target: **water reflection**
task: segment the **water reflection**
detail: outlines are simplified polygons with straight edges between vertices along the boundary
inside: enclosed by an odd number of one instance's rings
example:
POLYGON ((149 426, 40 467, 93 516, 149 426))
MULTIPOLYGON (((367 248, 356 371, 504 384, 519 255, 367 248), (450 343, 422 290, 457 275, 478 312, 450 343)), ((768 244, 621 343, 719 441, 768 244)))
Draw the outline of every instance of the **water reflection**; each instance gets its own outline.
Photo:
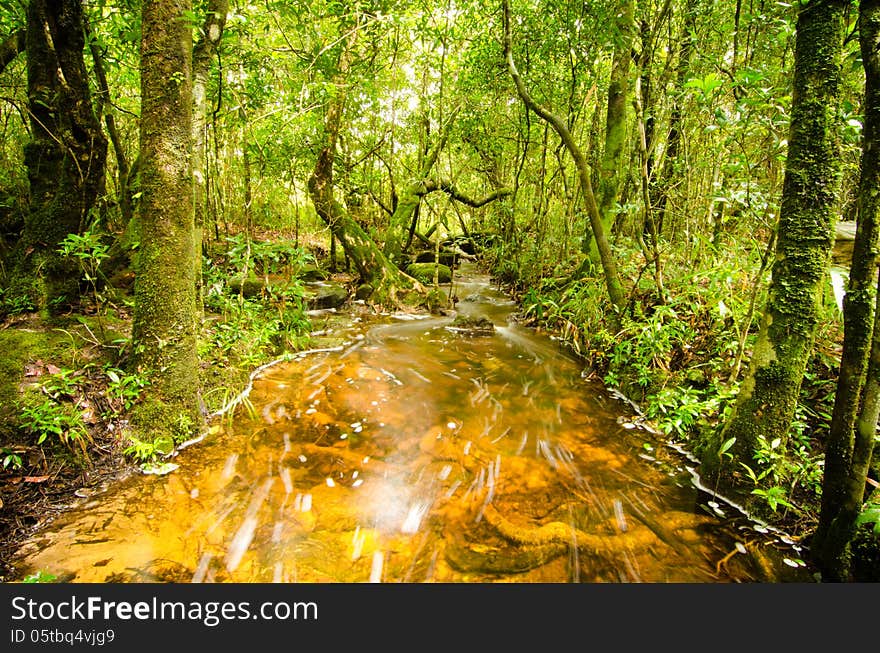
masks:
POLYGON ((797 550, 784 550, 745 524, 711 514, 677 453, 656 450, 648 457, 640 447, 646 438, 625 419, 626 407, 604 389, 582 379, 580 365, 552 342, 508 321, 514 305, 476 274, 457 283, 458 315, 488 317, 495 325, 494 334, 478 335, 450 328, 452 317, 422 319, 409 315, 386 316, 372 325, 355 325, 344 348, 308 354, 267 369, 250 392, 251 412, 241 409, 223 432, 179 454, 180 469, 167 477, 134 477, 52 523, 22 549, 22 570, 73 574, 76 581, 281 582, 706 582, 803 580, 803 571, 780 561, 797 557, 797 550))

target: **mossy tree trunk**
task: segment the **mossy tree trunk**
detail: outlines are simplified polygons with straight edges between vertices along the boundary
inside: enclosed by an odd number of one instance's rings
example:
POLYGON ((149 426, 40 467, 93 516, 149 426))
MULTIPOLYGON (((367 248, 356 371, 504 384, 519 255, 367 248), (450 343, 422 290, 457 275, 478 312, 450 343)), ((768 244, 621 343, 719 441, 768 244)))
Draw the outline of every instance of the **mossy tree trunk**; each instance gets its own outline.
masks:
POLYGON ((9 295, 38 309, 59 308, 78 299, 80 276, 75 262, 65 259, 56 251, 61 241, 70 233, 81 233, 88 225, 90 212, 102 187, 107 150, 107 142, 93 109, 83 51, 85 45, 83 12, 80 0, 47 1, 34 0, 28 4, 26 38, 29 115, 31 119, 31 141, 26 145, 24 154, 30 187, 29 206, 22 235, 12 255, 9 295))
POLYGON ((178 441, 194 433, 202 422, 198 405, 197 309, 194 265, 190 265, 195 244, 191 161, 192 149, 192 38, 187 16, 192 10, 191 2, 180 0, 146 0, 142 6, 141 81, 140 174, 142 195, 140 205, 141 250, 138 256, 133 323, 133 336, 137 366, 150 382, 148 396, 135 409, 133 423, 141 439, 178 441))
POLYGON ((865 75, 864 125, 858 203, 858 219, 848 286, 844 301, 844 342, 831 425, 826 447, 820 519, 811 544, 811 552, 826 580, 845 581, 849 575, 849 544, 855 534, 857 517, 861 510, 877 424, 880 386, 880 333, 876 317, 877 249, 880 232, 880 0, 862 0, 859 11, 859 39, 865 75))
POLYGON ((442 127, 436 142, 425 154, 421 162, 418 178, 407 184, 398 198, 386 231, 383 252, 388 259, 396 264, 400 264, 404 232, 410 225, 414 225, 413 218, 420 204, 421 198, 425 195, 422 188, 448 139, 451 127, 461 107, 455 107, 442 127))
POLYGON ((839 182, 839 156, 837 140, 838 106, 846 7, 846 0, 817 0, 809 2, 800 12, 797 23, 790 132, 775 259, 768 298, 747 374, 741 386, 731 415, 703 452, 703 471, 718 478, 721 487, 734 488, 746 480, 739 463, 747 464, 756 474, 772 471, 755 456, 763 438, 768 444, 778 437, 781 441, 778 451, 784 452, 819 315, 822 288, 826 278, 834 236, 834 208, 839 182), (721 455, 722 444, 734 439, 728 451, 732 459, 721 455))
MULTIPOLYGON (((628 110, 632 89, 631 70, 633 40, 635 27, 633 1, 627 0, 616 8, 617 16, 616 20, 617 38, 613 56, 607 101, 604 148, 597 172, 598 207, 604 231, 610 233, 616 217, 622 179, 625 174, 625 149, 628 131, 628 110)), ((597 265, 601 263, 596 241, 593 237, 592 230, 588 230, 584 239, 591 260, 597 265)))

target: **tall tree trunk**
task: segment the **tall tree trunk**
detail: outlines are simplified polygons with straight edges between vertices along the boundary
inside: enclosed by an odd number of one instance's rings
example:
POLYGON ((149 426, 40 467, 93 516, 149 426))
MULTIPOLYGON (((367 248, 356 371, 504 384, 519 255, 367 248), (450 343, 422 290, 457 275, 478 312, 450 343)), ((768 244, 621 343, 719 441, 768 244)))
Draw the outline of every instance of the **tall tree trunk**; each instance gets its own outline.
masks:
POLYGON ((800 12, 797 23, 794 81, 788 151, 776 252, 768 300, 746 378, 741 385, 732 414, 703 453, 704 472, 718 474, 721 486, 732 487, 742 484, 744 477, 738 469, 741 462, 757 473, 769 471, 754 455, 761 439, 781 438, 783 452, 794 414, 819 315, 821 295, 834 238, 834 208, 839 182, 840 165, 837 139, 838 99, 841 82, 841 60, 847 0, 812 0, 800 12), (733 465, 723 466, 720 453, 722 444, 732 439, 733 465))
POLYGON ((192 260, 194 245, 193 193, 191 164, 192 142, 192 38, 187 16, 192 9, 190 0, 146 0, 143 5, 141 55, 141 86, 140 171, 142 196, 140 205, 141 245, 138 261, 133 322, 133 338, 138 369, 150 382, 149 396, 134 409, 133 424, 142 438, 180 441, 191 435, 200 427, 202 420, 198 399, 197 314, 194 266, 185 263, 192 260))
MULTIPOLYGON (((589 167, 583 153, 571 133, 565 121, 559 116, 537 104, 528 92, 513 60, 509 0, 503 0, 504 44, 504 51, 509 73, 513 80, 520 98, 526 106, 554 129, 575 162, 581 189, 604 276, 607 291, 612 304, 618 312, 622 312, 625 302, 624 291, 602 220, 593 190, 589 167)), ((611 320, 616 323, 620 318, 616 314, 611 320)))
MULTIPOLYGON (((615 220, 620 192, 621 181, 625 173, 625 147, 627 140, 629 105, 632 92, 631 68, 633 39, 635 27, 632 0, 626 0, 617 7, 617 36, 609 84, 606 113, 604 147, 598 170, 598 189, 599 210, 604 231, 609 235, 615 220)), ((590 229, 583 242, 589 243, 589 254, 594 263, 599 263, 599 253, 590 229)))
POLYGON ((858 220, 847 292, 844 298, 844 342, 831 425, 826 447, 820 519, 811 544, 811 551, 826 580, 846 581, 849 573, 848 547, 856 528, 855 521, 861 509, 865 490, 865 482, 877 424, 878 350, 874 354, 867 386, 865 382, 873 330, 876 344, 880 344, 875 309, 877 247, 880 234, 880 0, 862 0, 859 13, 859 35, 865 78, 864 124, 858 202, 858 220))
POLYGON ((82 6, 79 0, 52 2, 34 0, 28 5, 26 47, 28 62, 28 97, 32 139, 25 147, 25 159, 30 185, 29 208, 22 235, 12 256, 13 267, 9 295, 25 298, 35 309, 57 308, 76 300, 79 295, 79 275, 76 263, 62 258, 56 251, 61 241, 70 233, 80 233, 87 225, 90 211, 102 186, 107 149, 107 142, 93 110, 83 52, 85 44, 82 6))

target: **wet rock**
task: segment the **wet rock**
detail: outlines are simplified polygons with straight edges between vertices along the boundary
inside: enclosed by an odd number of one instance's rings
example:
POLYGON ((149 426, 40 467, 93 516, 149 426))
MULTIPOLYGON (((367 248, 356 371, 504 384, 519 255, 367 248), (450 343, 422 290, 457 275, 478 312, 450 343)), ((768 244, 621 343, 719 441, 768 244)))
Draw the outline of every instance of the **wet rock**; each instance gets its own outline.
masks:
POLYGON ((309 310, 325 309, 332 308, 340 308, 348 299, 349 295, 347 289, 339 284, 331 282, 317 282, 312 284, 307 285, 304 291, 304 299, 309 310))
POLYGON ((361 300, 365 300, 369 299, 372 295, 374 291, 373 286, 365 283, 359 286, 356 291, 355 295, 356 299, 361 300))
POLYGON ((327 274, 316 265, 306 264, 299 269, 297 276, 302 280, 308 282, 323 281, 327 279, 327 274))
POLYGON ((451 283, 452 279, 452 273, 450 268, 446 265, 433 263, 412 263, 405 269, 406 273, 424 284, 430 284, 434 283, 435 267, 437 271, 438 283, 451 283))
POLYGON ((228 282, 229 287, 232 293, 236 294, 240 294, 244 297, 249 299, 259 296, 262 292, 265 286, 264 280, 255 276, 250 276, 246 278, 238 277, 231 278, 228 282))
POLYGON ((480 336, 493 335, 495 331, 495 326, 491 321, 484 317, 478 317, 464 316, 460 315, 453 320, 452 324, 446 327, 446 329, 463 335, 472 336, 480 336))
MULTIPOLYGON (((458 255, 454 252, 441 250, 439 254, 439 262, 443 265, 450 267, 457 265, 458 259, 458 255)), ((415 258, 415 263, 433 263, 437 261, 438 257, 434 251, 424 251, 417 254, 415 258)))

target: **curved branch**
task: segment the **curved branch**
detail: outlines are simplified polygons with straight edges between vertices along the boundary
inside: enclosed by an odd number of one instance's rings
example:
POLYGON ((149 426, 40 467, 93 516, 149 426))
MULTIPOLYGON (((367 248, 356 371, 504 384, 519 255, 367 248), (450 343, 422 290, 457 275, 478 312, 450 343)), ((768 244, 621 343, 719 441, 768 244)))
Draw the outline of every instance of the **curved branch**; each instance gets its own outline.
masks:
POLYGON ((503 197, 511 195, 513 191, 511 188, 500 188, 483 198, 477 199, 471 198, 459 191, 451 181, 443 180, 428 179, 423 181, 417 193, 416 194, 421 197, 435 191, 441 191, 445 192, 453 199, 472 208, 479 208, 503 197))
POLYGON ((590 176, 590 168, 583 153, 574 139, 565 121, 559 116, 539 105, 528 92, 513 59, 510 20, 510 0, 502 0, 503 16, 503 38, 504 54, 510 74, 520 98, 527 108, 551 125, 574 160, 591 227, 596 243, 601 266, 604 272, 606 287, 612 304, 619 310, 623 309, 625 301, 623 290, 595 197, 590 176))

